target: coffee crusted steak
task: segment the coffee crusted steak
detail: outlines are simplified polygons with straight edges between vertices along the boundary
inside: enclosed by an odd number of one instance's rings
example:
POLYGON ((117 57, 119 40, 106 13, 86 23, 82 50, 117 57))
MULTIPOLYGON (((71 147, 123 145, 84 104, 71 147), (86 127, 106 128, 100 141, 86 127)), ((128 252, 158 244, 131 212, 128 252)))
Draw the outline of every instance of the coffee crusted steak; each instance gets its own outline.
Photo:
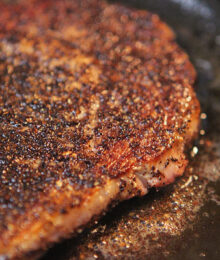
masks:
POLYGON ((112 201, 116 202, 147 193, 150 187, 159 187, 173 182, 176 176, 182 175, 187 163, 184 153, 185 148, 195 136, 198 130, 200 107, 193 88, 195 72, 186 55, 175 42, 173 33, 157 16, 145 11, 139 11, 116 5, 112 5, 96 0, 61 1, 25 0, 12 3, 0 2, 0 143, 0 254, 3 258, 22 257, 33 251, 46 248, 51 244, 69 235, 103 212, 112 201))

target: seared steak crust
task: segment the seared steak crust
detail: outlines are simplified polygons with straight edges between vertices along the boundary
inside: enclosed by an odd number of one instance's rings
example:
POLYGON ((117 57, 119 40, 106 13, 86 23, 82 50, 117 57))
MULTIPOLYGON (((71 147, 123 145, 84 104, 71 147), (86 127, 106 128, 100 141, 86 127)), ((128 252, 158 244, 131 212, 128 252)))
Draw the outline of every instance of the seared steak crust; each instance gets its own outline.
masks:
POLYGON ((176 176, 182 174, 187 163, 183 152, 185 145, 190 142, 197 132, 199 117, 199 105, 192 87, 195 77, 195 72, 187 56, 174 41, 174 34, 157 16, 145 11, 139 11, 116 5, 110 5, 98 0, 56 1, 42 0, 32 1, 28 0, 12 4, 0 3, 0 146, 0 254, 8 257, 21 256, 30 251, 45 247, 50 243, 65 237, 105 209, 112 200, 119 200, 146 193, 150 186, 161 186, 173 181, 176 176))

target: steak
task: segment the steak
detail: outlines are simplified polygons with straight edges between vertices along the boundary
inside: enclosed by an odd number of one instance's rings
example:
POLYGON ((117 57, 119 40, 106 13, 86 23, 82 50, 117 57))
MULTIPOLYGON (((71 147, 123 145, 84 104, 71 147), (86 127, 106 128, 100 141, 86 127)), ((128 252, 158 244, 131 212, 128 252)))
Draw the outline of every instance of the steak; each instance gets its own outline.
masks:
POLYGON ((176 177, 182 175, 187 164, 185 150, 196 136, 199 124, 200 107, 193 88, 195 77, 195 71, 187 56, 176 43, 174 33, 154 14, 96 0, 59 1, 55 0, 22 0, 13 2, 0 1, 0 8, 0 152, 0 254, 2 258, 24 257, 37 250, 44 250, 54 243, 69 236, 106 210, 110 205, 132 197, 145 195, 151 187, 160 187, 174 181, 176 177))

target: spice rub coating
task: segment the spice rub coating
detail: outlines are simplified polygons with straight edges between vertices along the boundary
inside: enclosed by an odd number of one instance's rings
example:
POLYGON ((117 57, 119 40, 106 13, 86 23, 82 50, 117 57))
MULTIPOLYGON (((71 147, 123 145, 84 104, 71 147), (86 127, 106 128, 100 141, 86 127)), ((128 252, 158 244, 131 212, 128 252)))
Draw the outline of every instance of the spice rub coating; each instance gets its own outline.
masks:
POLYGON ((176 44, 173 32, 155 15, 145 11, 139 11, 116 5, 112 5, 96 0, 58 1, 26 1, 22 0, 10 5, 0 1, 0 174, 0 255, 10 257, 19 256, 40 248, 45 248, 48 244, 68 235, 96 215, 100 214, 112 200, 119 200, 146 193, 151 186, 161 186, 173 181, 176 176, 182 174, 187 163, 183 152, 185 145, 190 142, 197 132, 199 117, 199 104, 192 87, 196 74, 187 56, 176 44), (146 178, 144 171, 148 174, 146 178))

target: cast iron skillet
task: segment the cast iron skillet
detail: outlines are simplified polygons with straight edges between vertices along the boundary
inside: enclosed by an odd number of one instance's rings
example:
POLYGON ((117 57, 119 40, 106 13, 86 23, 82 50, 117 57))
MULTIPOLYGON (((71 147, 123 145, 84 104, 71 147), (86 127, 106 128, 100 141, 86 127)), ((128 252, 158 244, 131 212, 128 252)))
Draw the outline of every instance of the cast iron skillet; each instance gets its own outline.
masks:
POLYGON ((174 184, 157 191, 153 190, 143 198, 135 198, 120 204, 99 221, 74 238, 65 241, 49 250, 43 259, 59 259, 66 260, 83 258, 90 259, 183 259, 204 259, 215 260, 220 259, 220 124, 220 1, 185 0, 124 0, 118 2, 138 8, 147 9, 156 13, 173 28, 177 36, 177 40, 181 47, 186 50, 196 68, 198 75, 196 90, 202 106, 202 123, 201 134, 189 156, 191 160, 184 176, 174 184))

